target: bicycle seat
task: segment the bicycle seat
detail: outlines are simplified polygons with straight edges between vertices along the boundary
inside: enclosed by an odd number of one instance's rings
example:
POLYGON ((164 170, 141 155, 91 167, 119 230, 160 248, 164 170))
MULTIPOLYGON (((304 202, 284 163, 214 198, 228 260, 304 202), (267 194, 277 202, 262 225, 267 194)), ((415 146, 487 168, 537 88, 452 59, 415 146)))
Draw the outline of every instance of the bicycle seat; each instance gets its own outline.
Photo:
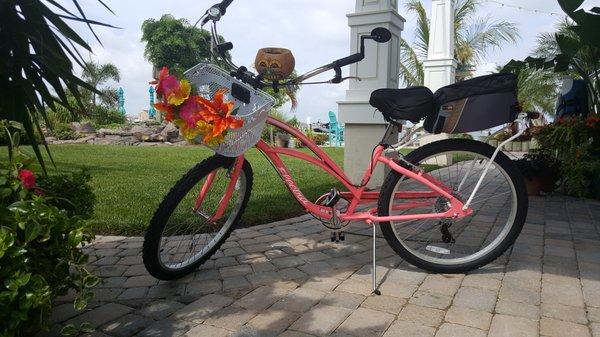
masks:
POLYGON ((375 90, 371 95, 369 103, 374 107, 381 111, 386 121, 391 122, 401 120, 408 120, 415 123, 432 113, 435 109, 435 101, 433 93, 429 88, 421 86, 416 86, 403 89, 389 89, 387 88, 375 90))

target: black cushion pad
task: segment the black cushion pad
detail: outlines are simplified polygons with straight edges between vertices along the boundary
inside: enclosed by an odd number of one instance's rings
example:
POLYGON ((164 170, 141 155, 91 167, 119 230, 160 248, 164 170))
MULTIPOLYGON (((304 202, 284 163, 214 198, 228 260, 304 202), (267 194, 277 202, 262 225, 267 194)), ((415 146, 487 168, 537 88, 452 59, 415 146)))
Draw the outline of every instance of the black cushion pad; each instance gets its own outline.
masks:
POLYGON ((422 86, 412 87, 402 89, 379 89, 374 91, 371 95, 369 103, 374 107, 381 111, 384 117, 387 121, 408 120, 412 122, 417 122, 435 111, 435 103, 434 96, 430 89, 422 86))

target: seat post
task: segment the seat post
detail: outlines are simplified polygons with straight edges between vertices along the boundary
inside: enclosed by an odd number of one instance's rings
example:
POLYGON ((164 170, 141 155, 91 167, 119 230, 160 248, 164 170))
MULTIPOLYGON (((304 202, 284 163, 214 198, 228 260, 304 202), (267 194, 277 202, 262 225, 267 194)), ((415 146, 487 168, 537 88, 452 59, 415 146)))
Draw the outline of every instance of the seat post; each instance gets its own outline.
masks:
POLYGON ((387 144, 387 141, 393 133, 394 134, 397 129, 399 133, 401 130, 401 125, 399 128, 397 124, 393 123, 389 123, 383 136, 381 142, 380 140, 380 144, 387 144))

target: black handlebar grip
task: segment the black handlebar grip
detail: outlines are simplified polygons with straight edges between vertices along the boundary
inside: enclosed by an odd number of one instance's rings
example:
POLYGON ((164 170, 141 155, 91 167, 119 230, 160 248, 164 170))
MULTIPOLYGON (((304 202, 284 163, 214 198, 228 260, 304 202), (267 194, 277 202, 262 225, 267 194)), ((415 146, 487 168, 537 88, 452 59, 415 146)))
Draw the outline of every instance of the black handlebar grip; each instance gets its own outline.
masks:
POLYGON ((364 54, 360 53, 357 53, 337 60, 332 63, 336 67, 341 67, 355 63, 360 61, 364 59, 364 54))
POLYGON ((220 10, 222 15, 224 15, 226 12, 226 10, 228 7, 233 1, 234 0, 223 0, 218 6, 220 10))

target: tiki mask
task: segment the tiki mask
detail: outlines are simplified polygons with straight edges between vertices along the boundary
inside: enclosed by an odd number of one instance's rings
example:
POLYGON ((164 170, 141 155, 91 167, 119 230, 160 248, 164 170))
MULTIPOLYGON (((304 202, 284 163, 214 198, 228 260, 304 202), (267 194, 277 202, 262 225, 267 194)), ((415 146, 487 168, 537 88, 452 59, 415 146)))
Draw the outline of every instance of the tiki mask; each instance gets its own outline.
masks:
POLYGON ((257 70, 265 79, 273 81, 279 81, 285 79, 293 72, 295 65, 295 60, 290 50, 282 48, 263 48, 258 51, 255 61, 255 67, 257 70))

